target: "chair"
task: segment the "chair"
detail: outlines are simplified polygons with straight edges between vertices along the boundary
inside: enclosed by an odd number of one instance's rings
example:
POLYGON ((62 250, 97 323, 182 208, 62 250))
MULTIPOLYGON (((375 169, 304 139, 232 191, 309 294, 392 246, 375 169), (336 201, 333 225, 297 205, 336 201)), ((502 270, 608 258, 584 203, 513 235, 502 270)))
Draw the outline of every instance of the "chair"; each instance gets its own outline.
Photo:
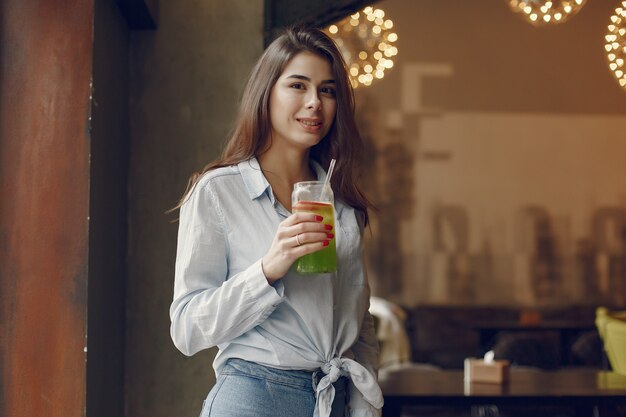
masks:
POLYGON ((515 366, 534 367, 544 369, 554 369, 559 367, 562 362, 559 341, 559 335, 555 332, 535 332, 531 331, 515 332, 502 331, 497 337, 493 349, 496 359, 507 359, 515 366))
POLYGON ((376 334, 380 346, 379 365, 381 367, 401 365, 410 362, 410 343, 405 327, 406 313, 401 307, 382 298, 372 296, 370 299, 370 306, 369 311, 374 319, 376 334))
POLYGON ((604 349, 614 372, 621 374, 626 375, 626 311, 612 312, 603 307, 599 307, 596 312, 596 324, 599 333, 604 345, 604 349))

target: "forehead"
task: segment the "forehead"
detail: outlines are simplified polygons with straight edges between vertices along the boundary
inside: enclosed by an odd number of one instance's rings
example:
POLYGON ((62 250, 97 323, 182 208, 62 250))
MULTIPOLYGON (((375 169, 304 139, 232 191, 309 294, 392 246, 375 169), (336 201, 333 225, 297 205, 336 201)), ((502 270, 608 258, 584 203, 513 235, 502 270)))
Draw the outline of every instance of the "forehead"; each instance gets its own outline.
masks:
POLYGON ((281 74, 281 79, 293 75, 298 75, 305 76, 313 80, 334 80, 331 64, 328 60, 316 54, 308 52, 299 52, 287 62, 281 74))

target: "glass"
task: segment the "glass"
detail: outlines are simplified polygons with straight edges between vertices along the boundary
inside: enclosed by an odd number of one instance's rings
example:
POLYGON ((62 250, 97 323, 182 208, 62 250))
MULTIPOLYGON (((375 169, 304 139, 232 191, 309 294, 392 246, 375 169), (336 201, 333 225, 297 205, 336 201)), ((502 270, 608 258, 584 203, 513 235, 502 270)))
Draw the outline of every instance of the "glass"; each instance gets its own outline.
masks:
MULTIPOLYGON (((332 233, 336 234, 334 228, 334 196, 330 186, 325 186, 323 181, 307 181, 294 184, 294 189, 292 193, 292 209, 294 213, 301 212, 307 212, 314 213, 323 217, 322 223, 332 226, 332 233)), ((336 271, 337 265, 335 236, 330 240, 329 245, 318 251, 304 256, 298 259, 295 263, 295 268, 298 273, 305 274, 328 273, 336 271)))

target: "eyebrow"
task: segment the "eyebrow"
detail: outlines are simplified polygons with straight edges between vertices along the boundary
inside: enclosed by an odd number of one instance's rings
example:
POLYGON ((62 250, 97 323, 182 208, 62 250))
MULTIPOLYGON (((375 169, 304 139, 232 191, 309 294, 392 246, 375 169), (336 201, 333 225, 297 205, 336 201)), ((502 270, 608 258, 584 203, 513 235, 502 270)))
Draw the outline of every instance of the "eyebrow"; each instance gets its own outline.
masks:
MULTIPOLYGON (((303 75, 294 74, 286 77, 288 79, 293 78, 308 81, 310 82, 312 80, 308 77, 303 75)), ((336 83, 334 79, 329 79, 327 80, 322 80, 322 82, 320 83, 325 84, 330 83, 334 84, 336 83)))

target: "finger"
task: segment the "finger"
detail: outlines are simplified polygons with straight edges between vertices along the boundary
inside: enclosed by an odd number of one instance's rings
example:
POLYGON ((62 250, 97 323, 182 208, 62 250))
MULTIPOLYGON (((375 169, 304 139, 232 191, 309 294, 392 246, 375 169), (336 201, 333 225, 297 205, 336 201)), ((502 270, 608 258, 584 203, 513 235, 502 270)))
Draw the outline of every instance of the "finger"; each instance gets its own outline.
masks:
POLYGON ((313 253, 325 248, 330 244, 330 240, 325 240, 320 242, 306 243, 300 246, 294 247, 292 251, 293 255, 297 258, 313 253))
POLYGON ((333 226, 327 224, 315 222, 302 222, 294 225, 286 227, 284 230, 286 236, 295 236, 296 234, 311 233, 332 233, 333 226))
POLYGON ((294 240, 295 246, 300 246, 309 243, 315 243, 322 242, 325 240, 330 240, 335 237, 333 233, 321 232, 305 233, 296 234, 294 240))
POLYGON ((294 215, 280 223, 275 236, 280 240, 289 240, 297 234, 308 232, 324 232, 332 230, 332 226, 324 224, 313 215, 313 221, 308 215, 309 220, 296 222, 290 221, 294 215))
POLYGON ((314 213, 304 212, 299 212, 293 214, 286 219, 282 222, 285 226, 289 226, 304 222, 314 222, 319 223, 323 221, 323 217, 314 213))

